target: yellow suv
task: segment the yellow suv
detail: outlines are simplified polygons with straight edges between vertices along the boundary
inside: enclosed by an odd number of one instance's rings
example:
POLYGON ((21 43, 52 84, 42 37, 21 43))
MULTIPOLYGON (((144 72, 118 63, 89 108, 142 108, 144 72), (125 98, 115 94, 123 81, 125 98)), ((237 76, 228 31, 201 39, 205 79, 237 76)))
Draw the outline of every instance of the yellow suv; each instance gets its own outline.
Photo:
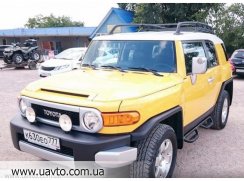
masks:
POLYGON ((80 69, 67 73, 39 80, 28 85, 21 93, 19 100, 20 113, 11 122, 11 129, 13 144, 18 149, 48 160, 73 161, 94 161, 102 167, 118 167, 130 165, 130 177, 171 177, 176 163, 177 149, 183 148, 183 142, 194 142, 198 137, 197 127, 201 126, 205 128, 223 129, 227 122, 230 106, 232 101, 233 89, 232 73, 226 55, 223 41, 213 34, 213 29, 208 25, 197 22, 181 22, 177 24, 135 24, 115 26, 110 34, 94 38, 90 44, 80 69), (113 33, 118 26, 122 30, 127 28, 139 32, 127 33, 113 33))

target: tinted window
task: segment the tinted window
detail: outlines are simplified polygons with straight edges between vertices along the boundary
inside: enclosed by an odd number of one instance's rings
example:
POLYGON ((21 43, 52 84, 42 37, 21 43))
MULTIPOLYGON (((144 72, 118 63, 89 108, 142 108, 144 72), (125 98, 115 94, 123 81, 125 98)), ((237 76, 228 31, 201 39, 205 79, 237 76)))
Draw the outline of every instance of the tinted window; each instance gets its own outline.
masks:
POLYGON ((204 49, 203 44, 202 42, 184 42, 183 44, 183 48, 185 57, 185 61, 186 69, 187 74, 190 74, 192 71, 192 58, 195 57, 206 57, 204 49))
POLYGON ((232 58, 239 58, 244 59, 244 51, 235 51, 232 56, 232 58))
POLYGON ((205 42, 206 46, 206 52, 208 56, 208 67, 213 67, 217 65, 218 63, 217 64, 217 59, 215 51, 215 48, 213 43, 209 41, 207 41, 205 42))
POLYGON ((174 47, 174 41, 140 40, 130 40, 126 41, 114 40, 107 40, 105 41, 92 41, 91 45, 87 51, 85 58, 84 56, 83 64, 91 64, 97 67, 110 66, 114 66, 119 67, 125 70, 129 70, 135 68, 142 68, 151 69, 160 72, 175 72, 176 70, 175 56, 174 47))

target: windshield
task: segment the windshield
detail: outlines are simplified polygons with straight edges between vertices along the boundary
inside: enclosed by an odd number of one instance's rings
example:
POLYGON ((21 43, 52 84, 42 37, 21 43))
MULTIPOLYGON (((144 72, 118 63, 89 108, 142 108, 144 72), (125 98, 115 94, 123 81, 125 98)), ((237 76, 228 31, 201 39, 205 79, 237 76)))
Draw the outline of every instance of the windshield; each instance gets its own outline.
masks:
POLYGON ((78 49, 69 49, 65 50, 54 57, 57 59, 73 60, 80 59, 83 54, 84 54, 84 50, 78 49))
POLYGON ((139 71, 152 70, 159 72, 175 72, 176 70, 174 43, 173 41, 136 40, 122 40, 124 41, 116 40, 110 40, 106 41, 92 41, 90 46, 84 58, 82 65, 89 65, 93 67, 113 67, 120 68, 124 70, 135 70, 139 71))
POLYGON ((244 60, 244 51, 237 51, 233 53, 232 58, 243 58, 244 60))

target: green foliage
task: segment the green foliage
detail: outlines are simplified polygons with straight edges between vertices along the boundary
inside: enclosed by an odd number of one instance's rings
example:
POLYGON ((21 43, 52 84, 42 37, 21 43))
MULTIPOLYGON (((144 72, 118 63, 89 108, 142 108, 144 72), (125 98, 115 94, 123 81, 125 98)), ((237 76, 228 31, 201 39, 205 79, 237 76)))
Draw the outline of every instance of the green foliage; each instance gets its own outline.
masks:
POLYGON ((239 3, 235 3, 228 7, 227 6, 222 9, 222 11, 220 11, 215 14, 213 14, 212 20, 210 23, 214 28, 217 35, 222 38, 225 43, 228 54, 231 54, 234 50, 242 48, 244 48, 244 4, 239 3))
POLYGON ((84 23, 82 22, 76 21, 72 21, 70 17, 64 16, 60 16, 56 17, 52 14, 48 16, 38 15, 32 18, 29 18, 27 23, 24 25, 28 28, 38 28, 55 27, 69 27, 80 26, 84 26, 84 23))
POLYGON ((218 8, 220 6, 222 6, 222 4, 210 3, 148 3, 146 4, 142 3, 138 4, 132 3, 120 3, 119 6, 123 9, 130 10, 135 12, 135 17, 134 22, 137 23, 172 23, 182 21, 192 21, 192 20, 205 22, 206 17, 207 17, 210 10, 214 10, 218 8))
POLYGON ((149 3, 145 4, 141 3, 140 4, 130 3, 118 3, 119 7, 127 10, 134 11, 135 16, 134 21, 136 23, 150 23, 154 24, 159 23, 176 23, 180 21, 195 21, 206 22, 214 28, 215 32, 225 43, 228 54, 231 54, 235 49, 244 48, 244 4, 238 3, 227 6, 226 4, 210 3, 149 3))

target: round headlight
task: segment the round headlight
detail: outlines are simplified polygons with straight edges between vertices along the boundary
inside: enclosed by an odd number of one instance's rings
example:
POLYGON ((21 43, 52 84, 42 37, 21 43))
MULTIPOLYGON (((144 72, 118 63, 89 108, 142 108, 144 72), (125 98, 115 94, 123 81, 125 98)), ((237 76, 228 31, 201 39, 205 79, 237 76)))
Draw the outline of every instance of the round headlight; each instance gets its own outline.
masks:
POLYGON ((28 106, 27 105, 26 101, 24 99, 20 99, 19 103, 19 107, 22 114, 25 115, 26 114, 26 110, 28 106))
POLYGON ((83 121, 86 129, 91 132, 95 132, 99 131, 102 127, 102 120, 100 119, 99 118, 97 114, 93 112, 87 112, 84 114, 83 121))
POLYGON ((61 129, 67 132, 71 130, 72 126, 72 122, 69 116, 65 114, 64 114, 60 116, 59 121, 59 122, 61 129))
POLYGON ((31 123, 34 123, 36 120, 36 115, 34 110, 32 109, 34 108, 28 107, 27 106, 26 112, 26 116, 27 120, 31 123))

